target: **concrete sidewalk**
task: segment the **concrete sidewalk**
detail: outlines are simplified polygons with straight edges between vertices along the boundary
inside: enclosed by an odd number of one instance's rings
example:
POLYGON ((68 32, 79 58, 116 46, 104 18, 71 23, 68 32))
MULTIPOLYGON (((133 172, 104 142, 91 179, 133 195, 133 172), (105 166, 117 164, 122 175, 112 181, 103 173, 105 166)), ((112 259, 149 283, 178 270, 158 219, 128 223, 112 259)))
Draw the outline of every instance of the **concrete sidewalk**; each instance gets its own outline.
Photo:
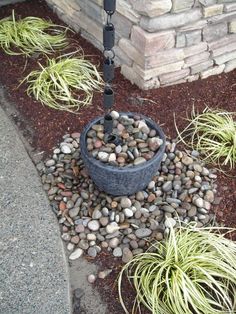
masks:
POLYGON ((51 210, 46 196, 42 188, 37 172, 20 139, 15 128, 2 109, 0 104, 0 314, 67 314, 71 313, 71 305, 69 291, 69 279, 67 266, 56 218, 51 210))

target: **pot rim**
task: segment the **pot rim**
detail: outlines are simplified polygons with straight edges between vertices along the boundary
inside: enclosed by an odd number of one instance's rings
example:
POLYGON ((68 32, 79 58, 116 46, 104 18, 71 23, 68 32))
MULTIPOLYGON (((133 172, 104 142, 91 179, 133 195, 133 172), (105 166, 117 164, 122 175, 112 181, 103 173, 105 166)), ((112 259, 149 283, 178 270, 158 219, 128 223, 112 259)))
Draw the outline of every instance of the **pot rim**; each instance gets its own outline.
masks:
POLYGON ((82 132, 80 137, 81 141, 80 147, 83 147, 83 149, 86 155, 87 160, 91 162, 99 168, 104 169, 109 169, 110 171, 117 172, 126 172, 131 173, 135 172, 140 169, 144 169, 149 167, 151 165, 156 162, 156 161, 160 156, 164 154, 166 143, 166 138, 164 133, 160 126, 157 124, 151 119, 142 114, 129 112, 119 112, 120 115, 126 115, 130 117, 137 115, 141 117, 143 119, 156 130, 157 130, 159 136, 163 141, 163 143, 153 157, 149 160, 139 165, 130 167, 118 167, 107 164, 102 162, 91 156, 87 149, 86 141, 86 137, 88 132, 94 124, 95 124, 104 118, 103 116, 97 117, 90 121, 84 128, 82 132))

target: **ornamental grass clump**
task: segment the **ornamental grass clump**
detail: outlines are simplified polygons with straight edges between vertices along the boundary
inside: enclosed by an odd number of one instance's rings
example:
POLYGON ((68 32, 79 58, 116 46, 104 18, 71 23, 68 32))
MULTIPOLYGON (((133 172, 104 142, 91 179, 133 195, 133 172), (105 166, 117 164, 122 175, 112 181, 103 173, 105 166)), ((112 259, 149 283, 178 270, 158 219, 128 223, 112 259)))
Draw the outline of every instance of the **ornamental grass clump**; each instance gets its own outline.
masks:
POLYGON ((182 142, 203 154, 206 162, 217 164, 220 168, 223 166, 227 166, 231 169, 235 167, 236 157, 236 122, 233 118, 236 114, 235 112, 231 113, 215 109, 211 109, 207 107, 201 114, 197 114, 193 108, 191 118, 187 120, 190 122, 186 128, 181 132, 179 132, 176 126, 179 138, 182 142))
POLYGON ((132 313, 136 313, 137 308, 141 314, 140 305, 142 304, 154 314, 231 314, 236 313, 236 243, 226 238, 212 227, 208 228, 195 229, 194 227, 188 226, 188 228, 181 227, 177 230, 171 230, 168 238, 161 242, 157 242, 152 245, 147 252, 137 255, 123 267, 118 280, 118 285, 120 300, 125 312, 129 313, 125 306, 122 296, 122 280, 126 274, 132 282, 136 292, 136 296, 132 313))
POLYGON ((46 67, 40 64, 39 63, 40 69, 30 73, 22 82, 26 81, 29 85, 26 92, 30 95, 33 94, 36 99, 44 105, 54 109, 76 113, 81 107, 90 105, 92 100, 94 91, 101 91, 103 84, 101 76, 94 65, 89 61, 85 59, 83 55, 76 57, 71 54, 56 58, 48 58, 46 67))
POLYGON ((51 21, 36 17, 27 17, 23 19, 16 20, 15 17, 14 11, 12 11, 12 16, 0 20, 0 46, 7 54, 12 55, 21 55, 30 56, 35 53, 40 53, 49 54, 56 50, 65 48, 67 45, 66 33, 67 29, 61 26, 53 24, 51 21))

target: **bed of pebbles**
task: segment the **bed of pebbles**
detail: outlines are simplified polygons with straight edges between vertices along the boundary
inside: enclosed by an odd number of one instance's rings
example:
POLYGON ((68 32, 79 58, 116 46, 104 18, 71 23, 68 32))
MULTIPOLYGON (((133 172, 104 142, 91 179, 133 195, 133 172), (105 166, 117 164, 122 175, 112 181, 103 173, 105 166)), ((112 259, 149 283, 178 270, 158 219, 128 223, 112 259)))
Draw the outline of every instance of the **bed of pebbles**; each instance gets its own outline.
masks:
POLYGON ((170 228, 178 226, 181 221, 186 222, 195 221, 198 227, 208 224, 214 216, 209 212, 213 203, 217 187, 215 183, 216 175, 214 170, 209 170, 200 162, 196 151, 186 152, 178 150, 175 142, 167 141, 166 148, 161 167, 157 173, 153 174, 153 178, 146 189, 138 192, 134 195, 114 197, 98 190, 90 178, 83 164, 80 154, 80 133, 65 134, 62 143, 53 151, 52 158, 38 164, 37 167, 41 175, 43 186, 51 203, 52 208, 58 218, 62 233, 61 237, 66 243, 69 254, 69 259, 74 260, 85 254, 94 257, 103 249, 107 249, 116 257, 122 258, 123 262, 128 262, 135 254, 142 253, 148 240, 154 239, 161 240, 169 233, 170 228))
POLYGON ((104 127, 102 121, 98 124, 94 124, 87 134, 87 149, 92 156, 104 163, 120 167, 135 166, 143 163, 151 159, 163 143, 163 140, 158 135, 155 129, 151 129, 139 115, 135 115, 131 118, 126 115, 120 115, 117 111, 112 111, 111 115, 113 119, 113 136, 118 139, 118 143, 109 143, 109 139, 104 133, 104 127))

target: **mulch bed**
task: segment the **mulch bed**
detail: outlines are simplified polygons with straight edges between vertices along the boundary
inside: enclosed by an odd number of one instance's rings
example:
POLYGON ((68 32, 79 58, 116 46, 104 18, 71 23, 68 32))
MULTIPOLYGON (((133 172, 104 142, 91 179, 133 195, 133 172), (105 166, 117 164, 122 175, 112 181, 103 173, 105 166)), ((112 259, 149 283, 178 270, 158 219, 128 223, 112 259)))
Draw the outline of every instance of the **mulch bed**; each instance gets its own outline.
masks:
MULTIPOLYGON (((120 73, 120 69, 117 67, 113 86, 116 97, 115 111, 124 111, 138 112, 148 116, 161 125, 166 135, 171 138, 176 138, 173 113, 175 113, 179 129, 185 128, 187 122, 183 119, 190 114, 194 104, 195 109, 201 111, 207 106, 214 108, 220 108, 229 111, 236 111, 236 70, 229 73, 211 77, 205 80, 192 82, 149 91, 142 91, 125 79, 120 73)), ((1 70, 0 81, 5 88, 9 99, 15 106, 19 114, 14 120, 22 127, 33 131, 27 139, 37 152, 43 151, 45 157, 51 154, 52 149, 61 139, 64 134, 80 131, 91 119, 99 115, 103 115, 102 100, 102 95, 98 93, 94 95, 93 103, 90 107, 82 109, 78 115, 53 110, 43 106, 32 98, 28 97, 25 91, 27 86, 23 84, 18 88, 20 80, 37 67, 37 62, 46 62, 44 57, 33 58, 27 60, 27 66, 24 71, 26 59, 20 56, 9 56, 1 52, 0 57, 1 70)), ((218 194, 219 204, 212 209, 216 212, 218 222, 236 228, 236 178, 218 173, 218 194)), ((11 10, 15 10, 16 15, 24 16, 35 16, 47 18, 58 24, 63 24, 43 0, 37 1, 31 0, 23 3, 2 7, 0 11, 0 18, 11 15, 11 10)), ((101 52, 76 33, 67 33, 72 41, 76 40, 83 49, 90 60, 97 64, 101 64, 103 59, 101 52)), ((105 300, 111 299, 109 294, 114 292, 114 298, 111 307, 111 313, 115 314, 122 312, 118 301, 114 303, 117 293, 114 289, 107 291, 100 288, 105 300)), ((104 267, 108 267, 113 262, 111 257, 106 256, 97 261, 104 267)), ((114 277, 110 283, 108 278, 101 285, 114 283, 114 277)), ((232 171, 230 175, 235 176, 236 172, 232 171)), ((127 294, 130 289, 127 285, 127 294)), ((114 267, 118 267, 118 261, 114 267)))

